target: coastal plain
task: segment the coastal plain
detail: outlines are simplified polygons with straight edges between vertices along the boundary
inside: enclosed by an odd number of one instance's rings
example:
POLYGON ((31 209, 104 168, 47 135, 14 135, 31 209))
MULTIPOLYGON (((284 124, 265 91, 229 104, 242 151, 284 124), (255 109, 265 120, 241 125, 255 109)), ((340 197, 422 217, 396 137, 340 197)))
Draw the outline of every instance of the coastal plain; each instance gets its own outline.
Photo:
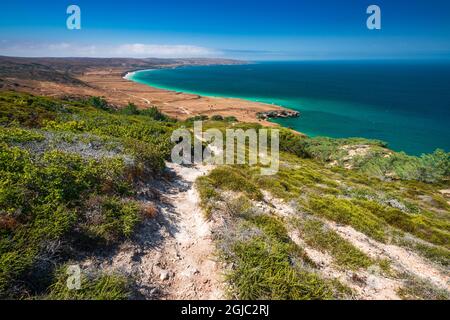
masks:
POLYGON ((110 59, 76 58, 20 58, 0 57, 0 90, 13 90, 58 98, 69 96, 79 97, 98 96, 105 98, 109 103, 119 108, 131 102, 139 108, 144 109, 155 106, 164 113, 178 120, 182 120, 199 115, 220 115, 225 117, 232 116, 243 122, 260 123, 266 126, 276 126, 276 124, 262 119, 258 119, 257 114, 264 112, 287 110, 279 106, 233 98, 209 97, 155 88, 128 80, 124 77, 131 71, 158 68, 173 68, 188 65, 239 64, 244 62, 234 60, 218 59, 110 59))

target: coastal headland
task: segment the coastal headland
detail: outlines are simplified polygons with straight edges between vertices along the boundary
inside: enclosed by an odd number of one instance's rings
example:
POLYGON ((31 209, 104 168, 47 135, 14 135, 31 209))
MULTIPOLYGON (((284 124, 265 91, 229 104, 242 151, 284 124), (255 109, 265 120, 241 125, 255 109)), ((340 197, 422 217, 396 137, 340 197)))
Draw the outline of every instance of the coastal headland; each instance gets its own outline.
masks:
POLYGON ((131 102, 139 108, 143 109, 155 106, 164 113, 172 117, 180 120, 199 115, 208 115, 234 116, 240 121, 258 123, 268 126, 276 126, 271 122, 267 121, 267 115, 285 115, 289 113, 287 109, 274 105, 234 98, 210 97, 160 89, 131 81, 125 78, 127 74, 134 71, 156 68, 171 68, 183 66, 221 64, 241 64, 246 62, 224 59, 135 59, 67 58, 26 58, 0 57, 0 90, 17 90, 39 95, 58 97, 71 96, 98 96, 103 97, 111 104, 120 108, 131 102))

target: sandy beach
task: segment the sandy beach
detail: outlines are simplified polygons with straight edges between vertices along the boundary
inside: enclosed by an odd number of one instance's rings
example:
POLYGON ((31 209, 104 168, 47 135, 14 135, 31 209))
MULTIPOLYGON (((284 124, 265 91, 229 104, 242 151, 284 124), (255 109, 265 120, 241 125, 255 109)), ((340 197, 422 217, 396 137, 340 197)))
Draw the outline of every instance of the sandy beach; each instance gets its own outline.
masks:
POLYGON ((163 112, 175 118, 182 120, 197 115, 211 115, 234 116, 240 121, 251 122, 264 122, 265 125, 274 125, 273 123, 265 121, 259 121, 256 117, 257 112, 263 112, 284 109, 278 106, 244 100, 242 99, 215 97, 208 97, 192 94, 161 89, 134 82, 128 78, 134 73, 121 70, 112 70, 105 73, 100 70, 87 73, 79 78, 81 80, 105 92, 104 96, 113 103, 124 104, 131 101, 141 108, 146 108, 150 106, 156 106, 163 112))
MULTIPOLYGON (((269 126, 277 126, 274 123, 257 119, 256 113, 280 110, 285 109, 279 106, 249 101, 235 98, 209 97, 161 89, 134 82, 128 79, 136 70, 149 70, 145 67, 132 69, 128 66, 120 67, 115 65, 110 67, 104 66, 97 66, 86 68, 79 72, 70 73, 70 76, 82 84, 42 79, 36 80, 32 77, 21 78, 17 77, 4 77, 1 90, 13 90, 29 92, 33 94, 56 97, 73 96, 102 96, 111 104, 119 108, 125 106, 130 102, 143 109, 152 106, 156 106, 164 113, 174 118, 181 120, 197 115, 211 115, 234 116, 240 121, 247 122, 259 123, 269 126)), ((174 67, 178 65, 169 65, 163 67, 174 67)))

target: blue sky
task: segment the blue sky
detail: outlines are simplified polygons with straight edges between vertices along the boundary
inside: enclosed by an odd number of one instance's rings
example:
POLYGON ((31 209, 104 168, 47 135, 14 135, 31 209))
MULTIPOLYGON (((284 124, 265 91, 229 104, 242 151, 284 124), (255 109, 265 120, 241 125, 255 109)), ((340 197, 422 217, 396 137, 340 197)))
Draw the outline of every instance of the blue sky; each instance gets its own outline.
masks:
POLYGON ((226 57, 258 60, 291 59, 442 58, 450 58, 450 1, 444 0, 338 0, 256 1, 252 0, 164 1, 143 1, 131 0, 123 1, 41 0, 27 1, 16 0, 3 2, 0 6, 0 55, 39 56, 88 56, 105 57, 112 56, 145 57, 226 57), (368 30, 366 26, 366 9, 371 3, 381 7, 382 30, 368 30), (81 8, 81 30, 67 30, 66 25, 66 8, 74 3, 81 8))

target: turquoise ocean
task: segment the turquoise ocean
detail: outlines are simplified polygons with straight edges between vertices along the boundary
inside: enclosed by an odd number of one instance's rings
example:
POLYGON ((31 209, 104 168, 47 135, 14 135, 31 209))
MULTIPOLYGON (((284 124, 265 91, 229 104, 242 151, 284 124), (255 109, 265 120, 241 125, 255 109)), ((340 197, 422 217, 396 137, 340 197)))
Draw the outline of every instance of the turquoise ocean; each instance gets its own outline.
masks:
POLYGON ((233 97, 275 104, 299 111, 302 115, 298 118, 272 120, 283 126, 290 127, 311 136, 348 137, 361 137, 379 139, 387 142, 392 149, 416 155, 431 152, 438 148, 450 151, 450 61, 303 61, 301 62, 262 62, 239 65, 225 65, 182 67, 171 69, 161 69, 136 72, 129 77, 130 80, 160 88, 198 94, 208 96, 233 97))

